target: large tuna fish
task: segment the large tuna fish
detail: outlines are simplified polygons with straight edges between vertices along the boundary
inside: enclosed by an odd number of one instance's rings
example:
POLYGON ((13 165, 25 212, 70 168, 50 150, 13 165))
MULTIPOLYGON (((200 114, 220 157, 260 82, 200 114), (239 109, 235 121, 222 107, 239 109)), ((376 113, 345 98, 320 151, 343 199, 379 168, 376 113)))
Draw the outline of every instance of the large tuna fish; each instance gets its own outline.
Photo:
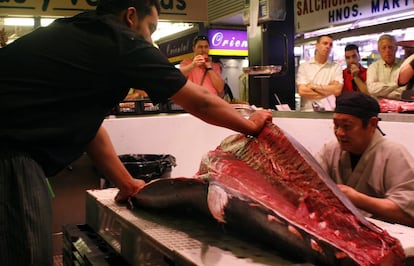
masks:
POLYGON ((257 138, 250 138, 240 134, 234 135, 225 139, 216 150, 208 152, 202 161, 196 179, 184 178, 157 180, 149 183, 132 199, 135 205, 157 208, 166 208, 178 205, 192 206, 212 215, 218 221, 243 232, 254 232, 252 236, 272 246, 282 253, 290 257, 318 264, 333 265, 404 265, 405 256, 400 242, 378 227, 366 220, 346 197, 342 193, 303 146, 276 126, 269 122, 257 138))

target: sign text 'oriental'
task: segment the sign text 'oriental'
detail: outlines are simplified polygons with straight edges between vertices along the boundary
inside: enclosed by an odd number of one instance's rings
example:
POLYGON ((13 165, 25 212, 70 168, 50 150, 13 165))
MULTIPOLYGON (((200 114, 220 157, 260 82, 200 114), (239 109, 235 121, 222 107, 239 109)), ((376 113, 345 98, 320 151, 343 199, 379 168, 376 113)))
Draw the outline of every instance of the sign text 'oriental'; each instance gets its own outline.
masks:
POLYGON ((247 56, 248 52, 248 39, 246 31, 238 30, 215 29, 211 29, 207 31, 210 44, 210 55, 225 55, 229 56, 233 55, 238 56, 247 56))

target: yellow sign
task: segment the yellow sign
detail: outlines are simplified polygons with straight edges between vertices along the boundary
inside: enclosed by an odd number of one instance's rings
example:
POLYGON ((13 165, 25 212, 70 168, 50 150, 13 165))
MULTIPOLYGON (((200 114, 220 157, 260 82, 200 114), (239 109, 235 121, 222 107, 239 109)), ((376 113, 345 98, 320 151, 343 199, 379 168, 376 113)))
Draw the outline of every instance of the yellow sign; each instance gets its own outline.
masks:
POLYGON ((161 10, 160 19, 163 20, 179 21, 188 22, 208 22, 208 15, 207 17, 208 9, 207 0, 160 0, 161 10))
POLYGON ((48 17, 61 16, 71 16, 86 10, 95 10, 98 0, 0 0, 0 16, 12 16, 16 15, 21 16, 44 16, 48 17))
MULTIPOLYGON (((95 9, 99 0, 0 0, 0 16, 41 16, 45 17, 66 16, 72 16, 81 12, 95 9)), ((207 21, 207 0, 160 0, 161 9, 160 18, 162 20, 190 22, 200 22, 207 21)))

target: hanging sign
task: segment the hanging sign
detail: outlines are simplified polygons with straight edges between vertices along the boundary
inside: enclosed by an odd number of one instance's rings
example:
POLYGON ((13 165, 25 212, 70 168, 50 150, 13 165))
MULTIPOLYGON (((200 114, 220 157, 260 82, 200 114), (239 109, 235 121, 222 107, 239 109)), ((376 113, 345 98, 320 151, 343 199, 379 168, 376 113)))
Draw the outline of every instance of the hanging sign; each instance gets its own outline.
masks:
MULTIPOLYGON (((15 15, 24 16, 42 16, 46 17, 63 16, 72 16, 83 11, 94 10, 96 7, 99 0, 0 0, 0 16, 11 16, 15 15)), ((197 22, 207 21, 207 0, 160 0, 161 11, 160 14, 160 19, 174 21, 197 22)))
POLYGON ((208 10, 208 0, 160 0, 161 10, 160 19, 165 20, 175 21, 190 22, 208 22, 208 15, 207 17, 208 10))
POLYGON ((168 58, 170 62, 175 63, 173 62, 178 62, 186 58, 191 58, 193 55, 193 50, 192 46, 194 38, 198 35, 198 32, 194 32, 187 35, 162 43, 158 44, 159 50, 168 58))
POLYGON ((297 33, 306 32, 326 28, 331 26, 345 24, 387 15, 400 14, 405 11, 412 11, 414 7, 414 0, 295 0, 294 12, 295 16, 295 28, 297 33))
POLYGON ((235 56, 248 56, 248 42, 247 31, 243 30, 238 30, 216 29, 208 29, 208 36, 210 47, 209 55, 235 56))

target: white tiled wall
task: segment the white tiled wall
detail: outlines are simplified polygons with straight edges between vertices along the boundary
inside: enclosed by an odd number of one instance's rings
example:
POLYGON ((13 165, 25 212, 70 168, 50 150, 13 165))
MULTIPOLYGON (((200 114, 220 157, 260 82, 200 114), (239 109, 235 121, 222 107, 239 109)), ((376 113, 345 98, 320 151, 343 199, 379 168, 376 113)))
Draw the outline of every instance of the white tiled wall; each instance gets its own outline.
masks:
MULTIPOLYGON (((177 161, 177 167, 173 168, 172 177, 184 176, 189 177, 193 175, 197 170, 202 156, 207 152, 214 149, 226 137, 235 133, 234 131, 210 125, 188 114, 181 114, 177 115, 166 115, 143 117, 109 119, 105 120, 104 125, 111 137, 118 154, 134 153, 147 154, 170 154, 176 157, 177 161)), ((276 117, 272 121, 295 138, 313 154, 319 150, 324 142, 334 137, 331 119, 282 118, 276 117)), ((408 150, 414 155, 414 141, 412 136, 414 131, 414 123, 393 122, 383 121, 380 124, 381 129, 386 133, 388 137, 398 142, 405 143, 408 150)))

